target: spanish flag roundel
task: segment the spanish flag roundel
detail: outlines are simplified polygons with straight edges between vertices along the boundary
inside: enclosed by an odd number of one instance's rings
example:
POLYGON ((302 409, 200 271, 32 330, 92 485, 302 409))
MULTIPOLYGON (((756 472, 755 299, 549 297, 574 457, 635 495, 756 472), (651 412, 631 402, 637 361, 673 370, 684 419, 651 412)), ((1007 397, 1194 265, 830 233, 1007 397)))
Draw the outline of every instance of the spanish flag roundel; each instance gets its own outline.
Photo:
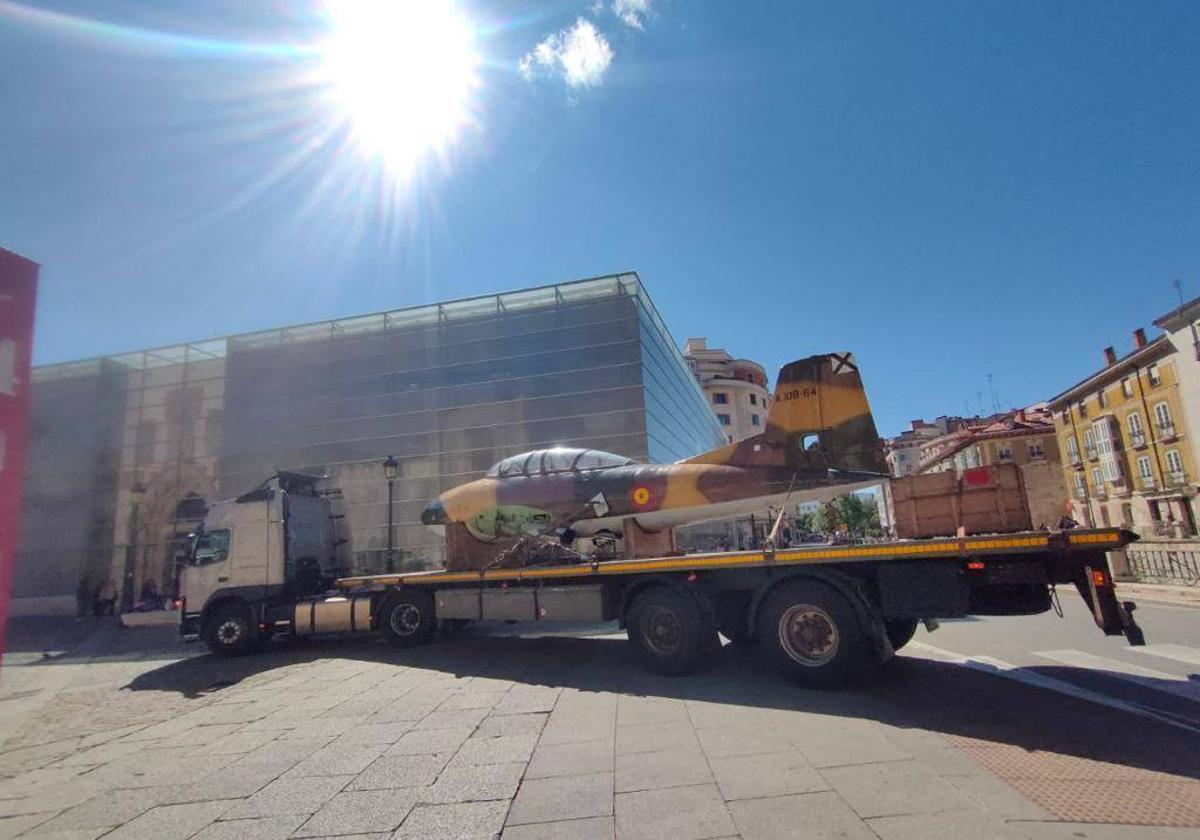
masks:
POLYGON ((652 495, 650 489, 644 485, 636 485, 631 492, 631 500, 634 506, 638 508, 644 508, 652 501, 652 495))

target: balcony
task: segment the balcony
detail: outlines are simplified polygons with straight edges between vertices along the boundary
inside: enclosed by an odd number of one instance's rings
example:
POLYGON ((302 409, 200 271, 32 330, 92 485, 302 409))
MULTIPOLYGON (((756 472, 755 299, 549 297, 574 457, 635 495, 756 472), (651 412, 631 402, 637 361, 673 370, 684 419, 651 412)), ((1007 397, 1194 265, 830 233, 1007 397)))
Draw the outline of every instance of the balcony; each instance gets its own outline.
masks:
POLYGON ((1147 444, 1147 439, 1144 432, 1134 432, 1130 434, 1130 445, 1134 448, 1144 448, 1147 444))
POLYGON ((1142 475, 1140 478, 1140 485, 1143 490, 1153 490, 1156 486, 1156 481, 1153 475, 1142 475))
POLYGON ((1093 445, 1085 446, 1085 453, 1088 460, 1096 460, 1098 456, 1097 448, 1093 445))
POLYGON ((1076 487, 1074 491, 1074 496, 1078 499, 1083 500, 1087 498, 1087 491, 1083 488, 1076 487))
POLYGON ((1163 440, 1169 440, 1177 437, 1176 428, 1173 423, 1158 423, 1157 428, 1159 438, 1163 440))
POLYGON ((1177 487, 1187 484, 1187 477, 1185 471, 1173 471, 1169 473, 1168 472, 1167 481, 1168 486, 1177 487))

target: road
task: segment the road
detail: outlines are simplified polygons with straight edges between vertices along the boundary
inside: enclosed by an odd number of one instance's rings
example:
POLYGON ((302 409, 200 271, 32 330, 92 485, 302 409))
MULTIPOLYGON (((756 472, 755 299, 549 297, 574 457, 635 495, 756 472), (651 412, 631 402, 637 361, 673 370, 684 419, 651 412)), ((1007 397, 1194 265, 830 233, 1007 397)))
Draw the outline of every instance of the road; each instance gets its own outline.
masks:
POLYGON ((60 642, 39 634, 0 671, 0 776, 0 837, 198 840, 342 836, 556 838, 675 839, 833 837, 885 840, 960 838, 1135 840, 1195 837, 1200 824, 1200 739, 1189 656, 1200 656, 1199 610, 1144 604, 1140 615, 1152 646, 1143 654, 1097 634, 1085 613, 1064 597, 1065 615, 946 623, 932 635, 924 632, 885 670, 839 691, 797 688, 753 655, 727 645, 704 671, 682 679, 647 675, 621 635, 583 631, 556 637, 510 625, 409 651, 356 640, 277 644, 261 656, 224 661, 175 642, 169 630, 118 631, 108 626, 60 642), (39 640, 71 649, 46 660, 38 655, 39 640))

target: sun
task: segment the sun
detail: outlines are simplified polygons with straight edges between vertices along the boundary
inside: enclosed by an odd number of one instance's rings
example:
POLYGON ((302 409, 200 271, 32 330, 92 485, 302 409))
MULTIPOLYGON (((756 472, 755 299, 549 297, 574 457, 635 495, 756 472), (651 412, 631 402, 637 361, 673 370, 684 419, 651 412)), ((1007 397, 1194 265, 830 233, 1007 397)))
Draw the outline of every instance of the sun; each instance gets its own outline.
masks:
POLYGON ((475 49, 475 34, 471 21, 448 0, 328 0, 330 34, 321 49, 323 69, 337 108, 349 126, 359 149, 398 176, 408 177, 430 153, 443 160, 464 129, 474 123, 474 98, 479 85, 477 72, 480 61, 475 49))

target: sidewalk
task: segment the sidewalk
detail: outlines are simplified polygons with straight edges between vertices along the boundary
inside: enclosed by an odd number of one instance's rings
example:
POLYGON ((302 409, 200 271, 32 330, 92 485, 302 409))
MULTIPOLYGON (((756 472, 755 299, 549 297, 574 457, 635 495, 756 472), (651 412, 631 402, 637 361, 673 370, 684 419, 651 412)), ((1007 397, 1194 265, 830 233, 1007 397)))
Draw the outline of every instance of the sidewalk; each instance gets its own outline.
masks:
POLYGON ((1184 840, 1200 825, 1193 740, 1145 719, 1115 719, 1111 710, 944 663, 903 656, 870 682, 834 691, 806 690, 779 676, 770 665, 728 646, 701 672, 677 679, 648 674, 621 635, 534 638, 476 635, 407 652, 354 639, 279 644, 258 656, 224 660, 178 644, 170 627, 123 630, 108 621, 65 657, 5 669, 5 676, 53 677, 37 686, 42 697, 0 751, 0 837, 92 837, 116 829, 114 837, 219 840, 236 837, 313 838, 356 833, 388 838, 451 838, 658 840, 784 840, 799 836, 878 840, 1116 840, 1184 840), (1071 727, 1039 725, 1045 721, 1070 720, 1071 727))
POLYGON ((1183 585, 1157 584, 1117 581, 1116 586, 1117 598, 1200 607, 1200 585, 1190 587, 1183 585))

